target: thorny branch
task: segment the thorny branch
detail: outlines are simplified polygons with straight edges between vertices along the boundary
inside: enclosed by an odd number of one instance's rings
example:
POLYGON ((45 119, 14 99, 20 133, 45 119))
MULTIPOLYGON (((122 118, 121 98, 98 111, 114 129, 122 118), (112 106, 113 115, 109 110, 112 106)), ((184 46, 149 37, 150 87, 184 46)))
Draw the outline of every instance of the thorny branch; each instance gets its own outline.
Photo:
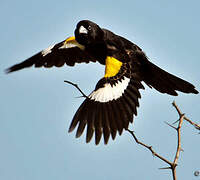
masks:
POLYGON ((136 142, 137 143, 150 150, 152 154, 160 159, 169 165, 169 167, 161 168, 159 169, 171 169, 173 178, 173 180, 177 180, 176 171, 177 163, 180 155, 181 147, 181 129, 183 121, 184 120, 188 121, 191 125, 192 124, 195 128, 200 130, 200 125, 199 125, 195 123, 190 120, 183 114, 182 113, 179 108, 174 101, 172 104, 175 108, 177 111, 179 115, 179 119, 178 122, 179 122, 177 127, 175 127, 167 123, 168 125, 177 131, 177 146, 175 156, 173 162, 170 161, 165 158, 157 153, 153 150, 152 146, 147 145, 142 142, 138 140, 133 131, 132 131, 128 129, 127 130, 133 137, 136 142))

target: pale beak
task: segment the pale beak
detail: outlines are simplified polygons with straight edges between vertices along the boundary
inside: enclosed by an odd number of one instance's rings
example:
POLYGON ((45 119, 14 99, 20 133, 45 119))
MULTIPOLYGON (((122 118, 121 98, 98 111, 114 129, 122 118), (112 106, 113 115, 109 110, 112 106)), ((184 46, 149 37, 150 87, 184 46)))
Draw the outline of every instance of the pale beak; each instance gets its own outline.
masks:
POLYGON ((80 26, 79 31, 80 34, 88 34, 88 30, 83 26, 80 26))

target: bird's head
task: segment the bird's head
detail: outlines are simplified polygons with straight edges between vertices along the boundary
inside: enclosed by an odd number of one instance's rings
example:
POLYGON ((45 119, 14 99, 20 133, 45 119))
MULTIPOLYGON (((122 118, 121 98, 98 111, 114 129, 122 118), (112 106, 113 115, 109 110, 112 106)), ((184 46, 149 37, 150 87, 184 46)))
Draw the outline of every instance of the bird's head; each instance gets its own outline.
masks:
POLYGON ((96 24, 88 20, 81 20, 77 25, 75 31, 75 37, 76 41, 82 45, 86 45, 94 43, 101 42, 103 39, 103 34, 104 34, 102 29, 96 24))

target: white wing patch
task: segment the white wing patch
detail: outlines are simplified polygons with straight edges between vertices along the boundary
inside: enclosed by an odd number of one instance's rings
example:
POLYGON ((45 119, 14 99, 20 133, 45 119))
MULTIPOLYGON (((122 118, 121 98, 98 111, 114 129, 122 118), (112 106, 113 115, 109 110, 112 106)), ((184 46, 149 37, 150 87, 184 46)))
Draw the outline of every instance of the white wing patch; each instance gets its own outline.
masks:
POLYGON ((126 77, 125 76, 121 83, 119 80, 116 84, 117 85, 113 85, 113 87, 108 83, 105 84, 103 88, 99 88, 98 90, 92 92, 89 96, 89 98, 91 98, 93 100, 104 103, 110 101, 115 100, 121 97, 122 96, 130 81, 130 79, 126 77))
POLYGON ((60 47, 59 48, 59 49, 72 48, 77 47, 81 49, 82 50, 86 49, 84 48, 86 47, 80 44, 76 41, 74 41, 65 43, 60 47))
POLYGON ((59 49, 70 48, 77 47, 77 45, 72 43, 65 43, 67 44, 63 44, 63 46, 59 47, 59 49))
POLYGON ((53 46, 50 46, 47 48, 41 51, 41 53, 43 56, 43 57, 52 52, 52 50, 55 45, 51 45, 53 46))

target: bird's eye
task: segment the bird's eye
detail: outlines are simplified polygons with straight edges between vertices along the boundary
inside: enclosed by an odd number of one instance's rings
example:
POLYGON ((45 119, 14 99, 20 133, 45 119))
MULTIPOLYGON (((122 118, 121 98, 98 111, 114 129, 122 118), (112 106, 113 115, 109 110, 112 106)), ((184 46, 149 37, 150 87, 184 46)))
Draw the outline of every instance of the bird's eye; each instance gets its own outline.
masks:
POLYGON ((88 26, 88 27, 89 32, 92 28, 91 26, 88 26))

